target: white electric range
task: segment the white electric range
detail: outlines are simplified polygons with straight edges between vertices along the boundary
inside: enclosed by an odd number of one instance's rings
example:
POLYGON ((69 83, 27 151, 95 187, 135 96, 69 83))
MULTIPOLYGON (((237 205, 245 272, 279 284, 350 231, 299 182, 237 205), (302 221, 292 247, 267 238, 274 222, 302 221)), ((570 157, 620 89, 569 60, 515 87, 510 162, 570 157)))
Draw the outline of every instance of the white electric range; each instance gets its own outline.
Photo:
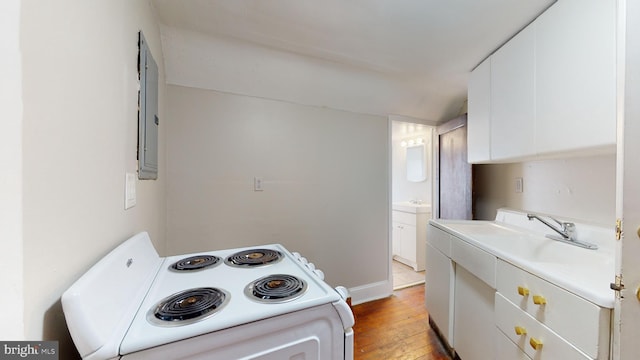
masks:
POLYGON ((279 359, 352 359, 354 317, 346 301, 347 291, 341 287, 334 289, 323 281, 323 273, 297 253, 292 253, 279 244, 202 252, 166 257, 159 257, 147 233, 140 233, 123 243, 98 262, 62 295, 62 305, 71 335, 81 356, 86 359, 279 359))

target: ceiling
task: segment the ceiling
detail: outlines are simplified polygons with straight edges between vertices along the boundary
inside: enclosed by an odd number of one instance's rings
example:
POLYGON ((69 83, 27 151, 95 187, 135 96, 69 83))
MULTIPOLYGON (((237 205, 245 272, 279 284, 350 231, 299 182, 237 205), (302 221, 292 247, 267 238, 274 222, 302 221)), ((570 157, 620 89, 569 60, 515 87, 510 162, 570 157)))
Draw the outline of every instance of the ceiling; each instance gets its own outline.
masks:
POLYGON ((181 29, 211 37, 222 37, 290 53, 311 57, 367 70, 388 78, 392 78, 422 92, 424 112, 415 111, 405 115, 442 121, 464 106, 467 79, 470 71, 480 62, 552 4, 553 0, 304 0, 152 0, 162 26, 181 29), (458 104, 445 111, 429 112, 429 108, 443 107, 446 100, 455 100, 458 104))

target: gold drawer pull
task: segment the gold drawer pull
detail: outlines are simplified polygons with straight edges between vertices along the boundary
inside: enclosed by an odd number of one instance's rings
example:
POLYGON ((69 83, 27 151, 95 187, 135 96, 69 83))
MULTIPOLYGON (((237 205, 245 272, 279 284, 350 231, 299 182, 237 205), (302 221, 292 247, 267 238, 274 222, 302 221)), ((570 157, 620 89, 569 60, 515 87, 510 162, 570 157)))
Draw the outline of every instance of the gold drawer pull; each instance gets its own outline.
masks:
POLYGON ((532 337, 529 342, 532 348, 537 351, 542 349, 543 345, 542 341, 534 338, 532 337))
POLYGON ((529 294, 529 289, 525 287, 521 286, 518 286, 517 291, 518 289, 518 294, 522 296, 528 296, 529 294))
POLYGON ((520 335, 526 335, 527 333, 527 332, 526 328, 519 326, 515 326, 515 331, 516 335, 522 336, 520 335))
POLYGON ((533 298, 533 303, 537 305, 544 305, 547 303, 546 298, 540 295, 534 295, 533 298))

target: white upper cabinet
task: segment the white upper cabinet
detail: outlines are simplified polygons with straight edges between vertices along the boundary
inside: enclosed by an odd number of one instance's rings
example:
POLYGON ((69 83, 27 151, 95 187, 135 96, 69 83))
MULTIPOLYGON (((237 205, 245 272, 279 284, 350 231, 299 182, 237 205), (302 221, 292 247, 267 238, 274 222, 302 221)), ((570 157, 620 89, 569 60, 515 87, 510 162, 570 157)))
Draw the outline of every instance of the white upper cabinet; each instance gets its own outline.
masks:
POLYGON ((535 152, 534 145, 535 103, 535 89, 534 85, 535 77, 535 54, 534 49, 535 37, 534 26, 532 25, 523 30, 495 53, 491 58, 491 159, 498 160, 529 155, 535 152))
POLYGON ((604 0, 559 0, 544 13, 486 60, 471 73, 468 94, 468 158, 471 163, 515 161, 567 154, 591 153, 615 150, 616 139, 616 2, 604 0))
POLYGON ((535 133, 538 152, 542 154, 560 151, 581 149, 616 144, 616 1, 594 0, 561 0, 538 18, 536 24, 536 118, 539 130, 535 133))
POLYGON ((491 62, 488 58, 476 68, 471 74, 468 85, 468 104, 467 137, 468 159, 470 163, 484 162, 490 160, 490 137, 491 130, 490 118, 491 114, 490 110, 491 104, 491 62))

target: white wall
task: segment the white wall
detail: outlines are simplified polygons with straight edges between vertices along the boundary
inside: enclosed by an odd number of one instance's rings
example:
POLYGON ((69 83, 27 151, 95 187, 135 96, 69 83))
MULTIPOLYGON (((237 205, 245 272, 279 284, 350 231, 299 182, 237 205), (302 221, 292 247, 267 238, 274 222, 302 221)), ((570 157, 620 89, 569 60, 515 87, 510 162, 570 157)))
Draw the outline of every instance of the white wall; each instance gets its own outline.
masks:
POLYGON ((342 285, 353 288, 388 281, 389 224, 388 125, 387 118, 199 89, 170 85, 168 89, 168 157, 167 234, 170 254, 277 242, 305 255, 325 272, 327 281, 333 285, 342 285), (257 192, 252 189, 255 176, 263 177, 264 191, 257 192))
POLYGON ((476 219, 493 219, 497 208, 506 207, 569 217, 594 222, 612 227, 615 222, 615 186, 616 163, 615 155, 601 155, 588 157, 538 161, 510 164, 480 165, 474 166, 474 181, 475 215, 476 219), (523 193, 515 193, 515 177, 523 177, 523 193))
POLYGON ((0 62, 0 130, 0 163, 2 167, 0 174, 0 245, 0 284, 2 284, 2 294, 0 298, 0 309, 9 309, 0 311, 0 340, 20 340, 24 337, 23 309, 23 297, 22 204, 22 89, 19 41, 20 15, 20 0, 5 0, 0 3, 0 62))
POLYGON ((427 84, 424 79, 404 78, 335 62, 272 49, 234 39, 212 37, 164 26, 162 31, 168 83, 179 85, 280 100, 296 103, 384 116, 394 114, 437 121, 451 117, 457 113, 464 99, 451 94, 451 89, 442 89, 438 92, 432 92, 428 99, 423 98, 427 84))
POLYGON ((424 203, 431 204, 433 199, 431 198, 433 170, 432 161, 432 127, 420 124, 399 122, 393 121, 392 126, 392 202, 406 201, 411 200, 420 200, 424 203), (427 172, 427 180, 420 182, 411 182, 407 180, 406 163, 406 147, 401 146, 402 140, 415 139, 419 137, 423 138, 425 143, 425 161, 427 172))
MULTIPOLYGON (((160 83, 165 83, 159 30, 147 0, 101 0, 97 1, 67 0, 52 1, 22 0, 21 29, 24 116, 23 121, 24 307, 25 338, 60 340, 61 360, 74 357, 75 351, 68 337, 59 299, 63 291, 101 257, 125 239, 141 230, 147 230, 161 252, 165 248, 164 225, 164 157, 164 123, 160 127, 160 172, 158 181, 137 181, 137 207, 124 211, 125 172, 136 172, 137 114, 137 33, 142 28, 161 70, 160 83)), ((164 104, 164 89, 161 85, 160 104, 164 104)), ((164 112, 160 109, 160 119, 164 120, 164 112)))

